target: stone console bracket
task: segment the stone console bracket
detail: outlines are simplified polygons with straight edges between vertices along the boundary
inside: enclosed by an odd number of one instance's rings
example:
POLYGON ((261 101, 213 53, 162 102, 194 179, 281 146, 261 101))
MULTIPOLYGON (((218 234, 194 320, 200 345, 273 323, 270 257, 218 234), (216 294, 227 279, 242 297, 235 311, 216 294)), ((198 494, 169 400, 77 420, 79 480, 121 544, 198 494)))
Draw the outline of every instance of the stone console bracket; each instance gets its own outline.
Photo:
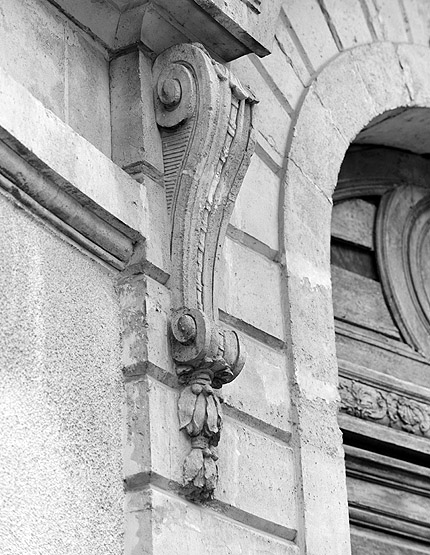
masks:
POLYGON ((215 285, 217 265, 234 203, 254 149, 253 112, 256 100, 225 67, 215 62, 200 44, 181 44, 168 49, 156 59, 153 69, 156 118, 162 138, 165 192, 171 221, 171 281, 173 312, 171 320, 171 338, 172 352, 180 382, 185 386, 181 393, 178 406, 180 426, 190 437, 192 448, 184 464, 184 487, 188 498, 203 500, 211 497, 216 485, 218 472, 215 449, 219 441, 222 424, 222 412, 219 398, 214 390, 231 381, 238 375, 244 365, 244 356, 239 337, 235 332, 223 329, 218 323, 218 305, 215 285))

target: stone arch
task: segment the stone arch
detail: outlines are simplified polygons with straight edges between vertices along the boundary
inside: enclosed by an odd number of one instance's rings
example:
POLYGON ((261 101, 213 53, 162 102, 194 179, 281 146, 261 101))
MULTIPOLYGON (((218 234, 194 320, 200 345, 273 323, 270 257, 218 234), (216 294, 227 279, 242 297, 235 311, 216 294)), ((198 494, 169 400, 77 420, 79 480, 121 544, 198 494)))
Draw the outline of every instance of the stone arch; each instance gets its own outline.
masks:
POLYGON ((318 552, 321 545, 337 545, 338 553, 347 553, 348 521, 342 442, 337 423, 337 368, 330 274, 330 233, 332 198, 341 164, 350 145, 363 128, 380 115, 399 108, 430 108, 430 51, 425 47, 407 44, 375 43, 346 50, 320 70, 305 93, 292 124, 286 157, 285 183, 281 205, 281 221, 284 236, 283 255, 285 262, 287 285, 285 311, 290 332, 289 347, 292 371, 292 395, 300 436, 302 482, 305 510, 305 541, 310 552, 318 552), (336 502, 327 508, 325 501, 328 491, 336 502))

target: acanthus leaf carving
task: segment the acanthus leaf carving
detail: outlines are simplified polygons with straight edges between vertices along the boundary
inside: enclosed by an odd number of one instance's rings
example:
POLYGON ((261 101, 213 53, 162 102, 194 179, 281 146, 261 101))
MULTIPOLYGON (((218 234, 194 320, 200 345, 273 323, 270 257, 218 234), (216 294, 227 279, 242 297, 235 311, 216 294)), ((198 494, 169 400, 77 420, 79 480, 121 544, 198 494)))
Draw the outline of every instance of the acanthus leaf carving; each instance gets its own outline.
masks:
POLYGON ((218 321, 218 302, 215 288, 217 265, 232 210, 255 145, 253 123, 253 112, 256 99, 226 68, 212 59, 200 44, 181 44, 168 49, 156 59, 154 69, 156 119, 162 136, 166 198, 171 220, 171 246, 172 268, 171 285, 173 310, 170 325, 171 346, 179 380, 184 386, 180 395, 178 406, 180 427, 189 435, 192 449, 184 463, 184 484, 186 496, 195 500, 209 499, 213 494, 218 476, 216 448, 219 441, 222 425, 222 411, 220 399, 216 391, 236 377, 243 368, 245 357, 238 334, 221 326, 218 321))
POLYGON ((340 411, 347 414, 382 425, 397 429, 422 437, 430 438, 430 406, 399 394, 391 392, 341 376, 339 386, 341 400, 340 411))

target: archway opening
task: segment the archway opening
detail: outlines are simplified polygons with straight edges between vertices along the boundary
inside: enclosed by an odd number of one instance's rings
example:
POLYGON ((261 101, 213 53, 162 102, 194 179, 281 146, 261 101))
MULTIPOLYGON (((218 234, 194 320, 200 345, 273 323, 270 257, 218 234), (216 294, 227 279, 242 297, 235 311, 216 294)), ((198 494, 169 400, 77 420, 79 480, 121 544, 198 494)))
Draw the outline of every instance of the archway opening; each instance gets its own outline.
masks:
POLYGON ((353 554, 420 554, 428 552, 430 544, 429 464, 430 460, 430 242, 430 110, 423 108, 399 108, 379 116, 361 131, 347 152, 341 168, 333 200, 331 251, 332 283, 341 402, 339 421, 344 437, 350 522, 353 554))

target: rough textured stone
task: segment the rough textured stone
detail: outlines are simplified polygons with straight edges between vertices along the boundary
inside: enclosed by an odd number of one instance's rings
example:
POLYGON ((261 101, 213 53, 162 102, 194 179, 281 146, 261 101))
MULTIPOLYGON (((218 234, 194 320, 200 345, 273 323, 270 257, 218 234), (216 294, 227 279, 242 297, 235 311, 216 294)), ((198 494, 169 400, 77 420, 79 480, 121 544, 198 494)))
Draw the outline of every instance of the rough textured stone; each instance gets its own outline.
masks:
POLYGON ((130 494, 126 509, 129 540, 126 549, 126 555, 138 555, 143 547, 149 553, 170 553, 174 555, 199 555, 213 551, 221 555, 245 553, 249 555, 259 555, 263 553, 274 555, 297 555, 299 551, 297 546, 290 542, 251 527, 245 523, 239 522, 207 508, 200 508, 170 494, 153 489, 140 493, 130 494))
POLYGON ((250 88, 258 99, 260 104, 257 107, 255 117, 255 125, 258 130, 272 147, 280 154, 284 152, 290 125, 290 118, 285 108, 272 90, 264 75, 261 75, 249 58, 241 58, 229 64, 231 69, 244 85, 250 88))
POLYGON ((111 115, 109 83, 109 64, 107 55, 102 52, 89 42, 82 33, 70 28, 65 30, 65 53, 68 73, 67 77, 66 122, 78 133, 104 153, 107 157, 111 157, 111 115))
POLYGON ((283 339, 283 317, 280 305, 281 286, 279 266, 262 256, 231 240, 227 237, 224 245, 222 265, 219 274, 220 308, 226 312, 278 338, 283 339), (248 271, 252 267, 252 274, 248 271))
POLYGON ((360 0, 324 0, 324 4, 328 12, 329 16, 344 49, 350 48, 360 44, 372 42, 372 37, 361 6, 360 0))
POLYGON ((400 3, 394 3, 389 0, 374 0, 378 16, 379 21, 381 21, 385 39, 395 42, 407 42, 408 38, 402 12, 401 10, 400 3))
POLYGON ((112 214, 115 218, 141 233, 147 239, 146 259, 164 273, 168 275, 169 251, 166 225, 160 231, 155 228, 153 218, 158 222, 167 222, 167 210, 157 186, 150 178, 146 178, 148 189, 130 177, 87 141, 77 134, 49 111, 20 85, 0 69, 0 91, 2 95, 2 102, 0 106, 0 137, 14 149, 18 144, 26 149, 25 158, 37 165, 42 165, 46 173, 50 176, 62 187, 77 190, 112 214))
MULTIPOLYGON (((233 418, 226 416, 224 420, 224 427, 219 448, 219 485, 215 493, 215 499, 256 516, 293 530, 297 528, 297 513, 294 501, 295 491, 295 475, 292 451, 287 444, 233 418)), ((182 465, 185 457, 191 448, 187 435, 179 430, 177 415, 178 391, 164 385, 150 377, 127 384, 129 411, 127 430, 127 455, 129 459, 127 470, 135 472, 153 472, 167 480, 172 480, 178 484, 183 484, 182 465)))
POLYGON ((110 155, 110 100, 107 86, 108 76, 108 63, 96 45, 79 29, 48 2, 27 0, 18 3, 11 0, 5 0, 2 4, 0 14, 0 35, 1 65, 12 77, 22 84, 49 109, 75 129, 107 155, 110 155))
POLYGON ((163 165, 161 143, 156 124, 153 97, 153 87, 150 61, 140 51, 133 51, 116 58, 110 63, 110 78, 112 122, 112 157, 115 163, 122 167, 127 167, 142 163, 149 164, 161 175, 163 171, 163 165))
POLYGON ((275 250, 278 250, 278 204, 280 180, 278 175, 269 168, 258 155, 252 157, 251 163, 240 190, 230 222, 234 226, 259 240, 275 250))
POLYGON ((341 132, 336 126, 330 113, 322 104, 320 99, 312 89, 306 96, 297 122, 293 131, 292 142, 288 155, 290 159, 289 165, 295 164, 305 176, 309 180, 326 195, 330 197, 337 181, 337 176, 345 153, 348 147, 347 141, 341 132))
POLYGON ((317 0, 293 0, 286 5, 285 11, 290 21, 295 32, 301 43, 310 62, 315 70, 337 54, 338 50, 319 6, 317 0))
POLYGON ((310 69, 305 64, 301 54, 291 35, 292 30, 285 14, 286 6, 284 6, 276 29, 275 40, 278 45, 292 66, 295 72, 303 84, 306 85, 310 79, 310 69))
POLYGON ((430 93, 429 89, 430 79, 430 73, 429 64, 430 58, 428 48, 424 47, 419 47, 402 44, 397 46, 397 52, 400 64, 402 68, 406 86, 412 97, 414 104, 425 106, 430 106, 430 93))
POLYGON ((1 377, 0 386, 0 416, 2 443, 1 460, 1 524, 0 551, 6 555, 18 555, 24 552, 47 555, 60 553, 79 554, 100 552, 100 545, 106 555, 121 552, 123 542, 121 460, 123 395, 119 362, 118 326, 119 322, 117 301, 114 289, 115 276, 54 234, 41 223, 2 196, 0 225, 2 266, 0 296, 2 323, 0 338, 1 377))
POLYGON ((289 378, 286 358, 283 351, 272 349, 263 343, 250 338, 242 334, 241 338, 247 355, 247 360, 243 371, 233 382, 223 387, 223 394, 226 404, 241 412, 244 420, 249 416, 261 421, 261 425, 267 424, 279 430, 279 436, 286 436, 280 432, 290 432, 292 419, 289 388, 289 378))

